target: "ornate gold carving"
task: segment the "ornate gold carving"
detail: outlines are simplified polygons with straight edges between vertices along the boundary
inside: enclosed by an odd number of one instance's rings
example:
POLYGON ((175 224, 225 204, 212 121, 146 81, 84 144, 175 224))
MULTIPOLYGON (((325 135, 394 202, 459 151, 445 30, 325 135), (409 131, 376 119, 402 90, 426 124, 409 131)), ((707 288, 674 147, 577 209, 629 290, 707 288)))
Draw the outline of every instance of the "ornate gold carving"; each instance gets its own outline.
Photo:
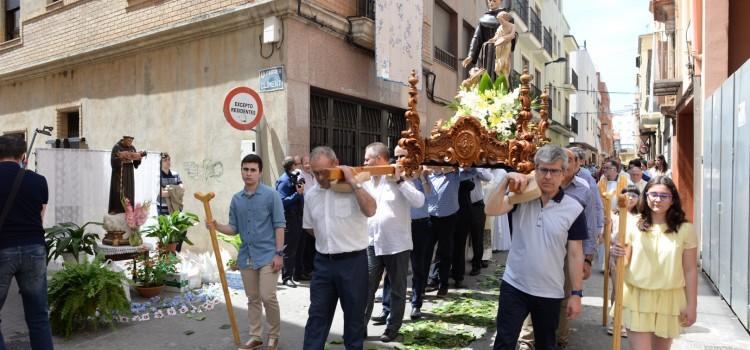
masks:
POLYGON ((460 117, 450 128, 442 128, 442 120, 437 122, 427 139, 420 137, 420 121, 416 108, 418 92, 416 86, 418 80, 414 70, 409 80, 410 86, 408 104, 409 108, 405 114, 408 129, 403 132, 398 144, 409 153, 398 161, 404 168, 408 177, 418 171, 421 164, 453 165, 463 167, 480 167, 501 164, 509 166, 523 173, 530 173, 534 168, 533 158, 539 145, 547 143, 546 132, 548 125, 546 93, 543 95, 542 119, 538 128, 534 128, 529 125, 532 117, 529 83, 533 77, 528 74, 528 68, 524 66, 519 97, 522 107, 521 111, 517 116, 517 130, 515 138, 504 142, 499 141, 495 132, 488 131, 477 119, 471 116, 460 117))

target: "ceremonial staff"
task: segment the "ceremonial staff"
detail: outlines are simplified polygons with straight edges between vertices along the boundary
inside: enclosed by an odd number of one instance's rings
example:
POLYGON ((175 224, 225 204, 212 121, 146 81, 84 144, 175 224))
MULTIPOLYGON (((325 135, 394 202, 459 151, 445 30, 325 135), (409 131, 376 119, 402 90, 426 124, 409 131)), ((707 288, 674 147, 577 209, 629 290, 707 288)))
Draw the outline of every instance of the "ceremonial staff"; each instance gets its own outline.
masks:
MULTIPOLYGON (((209 230, 218 270, 227 309, 235 344, 240 345, 240 338, 235 317, 224 270, 217 238, 216 233, 214 228, 210 228, 209 230)), ((213 222, 212 212, 210 206, 209 201, 215 197, 215 194, 212 192, 205 194, 199 192, 194 194, 195 198, 202 202, 203 204, 206 215, 206 222, 213 222)))
MULTIPOLYGON (((621 346, 621 333, 622 311, 623 286, 624 278, 624 257, 619 255, 616 259, 616 278, 614 287, 615 289, 613 333, 613 350, 620 350, 621 346)), ((626 203, 626 196, 619 191, 617 195, 618 200, 619 216, 619 227, 617 239, 618 244, 624 247, 627 225, 627 221, 628 213, 626 203)), ((607 246, 607 251, 610 251, 607 246)))
POLYGON ((603 289, 603 304, 602 325, 606 327, 607 323, 609 310, 609 275, 610 271, 609 264, 609 258, 610 256, 609 249, 611 242, 611 236, 612 224, 611 220, 612 214, 611 210, 612 206, 611 201, 614 193, 619 194, 627 185, 627 180, 624 176, 618 175, 618 179, 616 189, 612 192, 607 192, 608 182, 606 175, 602 175, 598 184, 600 194, 602 198, 604 206, 605 226, 603 231, 604 245, 605 249, 604 250, 605 255, 604 260, 604 276, 605 274, 603 289))

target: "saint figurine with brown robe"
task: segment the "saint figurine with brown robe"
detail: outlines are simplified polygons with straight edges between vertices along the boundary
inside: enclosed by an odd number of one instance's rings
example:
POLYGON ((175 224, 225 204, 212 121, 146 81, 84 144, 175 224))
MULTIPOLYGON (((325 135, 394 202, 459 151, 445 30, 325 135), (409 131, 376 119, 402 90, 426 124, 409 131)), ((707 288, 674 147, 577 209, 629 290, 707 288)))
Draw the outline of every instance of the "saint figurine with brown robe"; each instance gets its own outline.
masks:
MULTIPOLYGON (((468 68, 471 66, 477 68, 472 76, 476 74, 480 76, 486 71, 494 82, 497 76, 495 68, 497 55, 496 52, 495 40, 490 40, 495 37, 500 23, 496 17, 501 11, 510 12, 510 0, 487 0, 488 11, 480 18, 470 44, 468 55, 462 62, 463 67, 468 68)), ((515 46, 517 33, 514 32, 510 41, 510 51, 512 52, 515 46)), ((504 55, 508 55, 507 51, 502 50, 504 55)), ((513 23, 512 16, 508 22, 513 23)))
POLYGON ((123 201, 126 197, 133 206, 134 200, 134 169, 140 165, 142 158, 146 156, 146 152, 137 152, 133 144, 134 137, 130 136, 123 136, 123 138, 114 145, 111 154, 111 165, 112 169, 109 199, 109 207, 108 212, 111 214, 124 213, 123 201))

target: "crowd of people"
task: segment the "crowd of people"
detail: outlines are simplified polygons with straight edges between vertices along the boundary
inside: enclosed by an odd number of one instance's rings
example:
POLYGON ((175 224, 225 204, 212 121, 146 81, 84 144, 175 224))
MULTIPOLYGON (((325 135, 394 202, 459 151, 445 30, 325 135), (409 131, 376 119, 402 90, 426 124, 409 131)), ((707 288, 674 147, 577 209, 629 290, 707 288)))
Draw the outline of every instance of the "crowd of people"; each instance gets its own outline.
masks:
MULTIPOLYGON (((262 183, 264 160, 252 153, 241 160, 242 189, 229 200, 228 222, 207 222, 206 226, 227 234, 240 234, 242 245, 237 258, 248 302, 250 338, 239 349, 278 349, 281 335, 281 313, 276 294, 278 282, 295 289, 299 281, 309 280, 310 304, 304 334, 304 349, 324 349, 338 303, 344 314, 344 344, 347 349, 363 349, 369 321, 387 325, 379 340, 387 343, 396 340, 406 313, 408 276, 411 269, 411 320, 421 319, 424 294, 435 292, 436 297, 445 297, 452 288, 464 288, 467 242, 471 243, 471 276, 487 266, 486 227, 509 229, 510 247, 500 289, 494 349, 557 349, 568 344, 568 323, 582 312, 583 281, 612 261, 602 261, 604 248, 625 261, 622 319, 632 349, 668 349, 680 330, 695 323, 697 302, 697 238, 693 226, 687 221, 664 157, 658 157, 652 169, 642 160, 631 161, 625 170, 617 159, 606 160, 599 169, 587 167, 585 150, 548 145, 538 149, 534 158, 535 170, 532 175, 476 168, 423 167, 410 178, 395 161, 407 152, 378 142, 365 147, 365 166, 393 167, 390 175, 373 175, 341 165, 333 149, 320 145, 307 156, 288 157, 282 162, 283 173, 272 188, 262 183), (512 205, 511 193, 523 193, 532 181, 539 187, 540 197, 512 205), (373 317, 375 296, 382 282, 382 313, 373 317), (620 233, 615 222, 624 214, 628 226, 620 233), (620 193, 626 197, 625 211, 620 213, 617 203, 620 193), (331 180, 330 169, 339 168, 344 178, 331 180), (602 246, 604 234, 613 236, 611 247, 602 246), (268 339, 263 339, 263 309, 266 316, 268 339), (498 224, 497 218, 507 219, 509 226, 498 224), (623 235, 625 244, 617 244, 616 236, 623 235)), ((0 135, 0 232, 0 280, 0 306, 5 299, 12 277, 19 283, 34 350, 51 348, 47 310, 43 231, 41 219, 48 196, 44 177, 24 170, 25 141, 0 135)), ((162 156, 162 187, 180 186, 179 176, 169 169, 169 155, 162 156)))

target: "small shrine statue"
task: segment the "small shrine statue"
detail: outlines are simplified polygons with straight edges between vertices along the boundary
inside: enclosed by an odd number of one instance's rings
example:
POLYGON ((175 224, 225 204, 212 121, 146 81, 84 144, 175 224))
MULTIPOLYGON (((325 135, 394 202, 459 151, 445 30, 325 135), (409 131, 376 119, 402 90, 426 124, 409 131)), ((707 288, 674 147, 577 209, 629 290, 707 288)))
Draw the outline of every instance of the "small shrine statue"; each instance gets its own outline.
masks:
MULTIPOLYGON (((486 71, 494 81, 497 76, 495 67, 496 65, 496 43, 490 39, 495 38, 501 23, 498 19, 498 14, 503 11, 509 14, 504 20, 512 24, 514 22, 510 12, 510 0, 486 0, 489 10, 480 18, 473 37, 471 41, 467 58, 463 60, 462 65, 466 68, 472 65, 479 69, 473 70, 475 74, 480 76, 486 71)), ((510 52, 514 51, 517 33, 510 26, 506 27, 502 29, 507 39, 501 41, 500 45, 504 45, 507 40, 510 44, 510 52), (512 29, 512 34, 508 31, 512 29)), ((508 67, 510 64, 510 55, 506 54, 508 57, 508 67)), ((504 47, 497 46, 497 49, 504 49, 504 47)))
POLYGON ((126 197, 133 206, 134 204, 134 169, 140 165, 142 158, 146 156, 147 152, 137 152, 133 144, 134 137, 130 136, 123 136, 113 147, 111 154, 111 165, 112 169, 109 198, 109 206, 108 213, 113 214, 124 213, 123 201, 126 197))
POLYGON ((489 40, 495 44, 495 64, 494 69, 497 76, 504 76, 508 82, 511 66, 512 40, 514 40, 516 35, 515 27, 513 22, 512 14, 502 11, 497 14, 497 19, 500 24, 494 37, 489 40))

